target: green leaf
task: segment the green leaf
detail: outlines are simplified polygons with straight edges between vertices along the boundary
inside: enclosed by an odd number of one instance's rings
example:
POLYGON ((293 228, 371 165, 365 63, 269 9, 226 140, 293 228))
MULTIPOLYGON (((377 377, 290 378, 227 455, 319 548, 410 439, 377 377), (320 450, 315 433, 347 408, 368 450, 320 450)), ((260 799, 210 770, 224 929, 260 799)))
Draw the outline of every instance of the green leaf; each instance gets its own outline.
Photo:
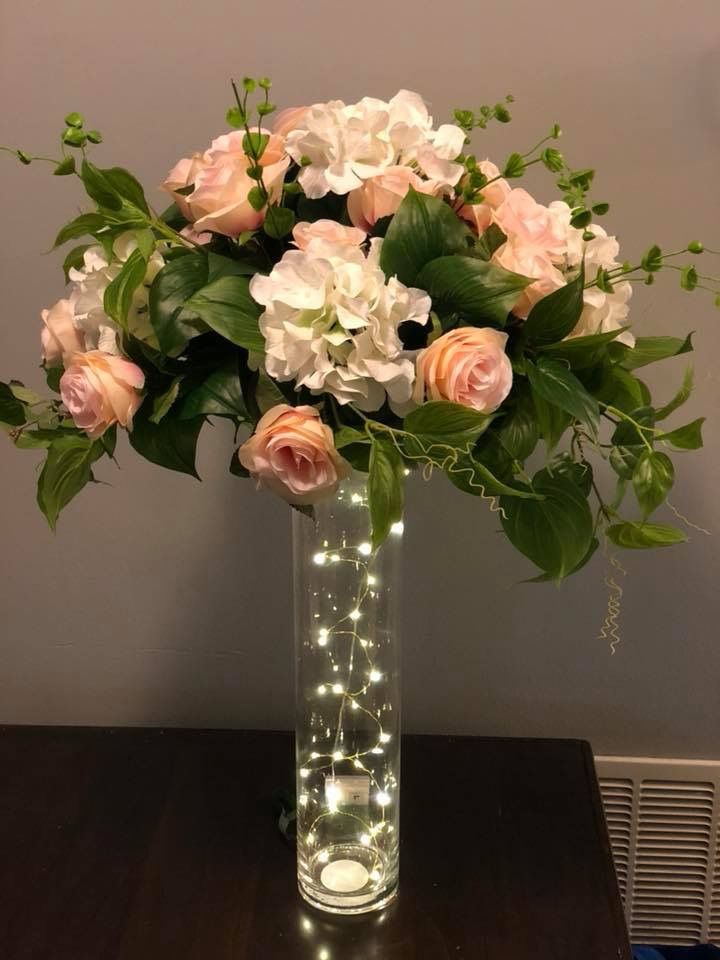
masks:
POLYGON ((423 443, 439 444, 462 448, 473 443, 488 427, 493 418, 469 407, 447 401, 431 401, 420 406, 407 415, 404 424, 404 430, 416 436, 423 443))
POLYGON ((231 106, 226 113, 226 121, 230 127, 238 129, 243 127, 247 119, 246 115, 242 112, 238 106, 231 106))
POLYGON ((500 421, 496 433, 501 444, 513 460, 523 461, 529 457, 535 448, 540 438, 540 430, 536 411, 532 395, 525 381, 520 380, 516 386, 514 393, 514 405, 500 421))
POLYGON ((609 461, 611 466, 617 475, 623 480, 627 480, 631 479, 639 461, 646 449, 644 446, 621 446, 617 447, 613 447, 610 452, 609 461))
POLYGON ((264 232, 273 239, 281 239, 290 234, 295 223, 295 213, 289 208, 276 205, 271 205, 267 211, 263 227, 264 232))
POLYGON ((15 397, 9 385, 5 383, 0 382, 0 423, 12 426, 20 426, 26 422, 26 417, 24 405, 15 397))
POLYGON ((538 393, 533 393, 532 398, 537 417, 540 433, 545 442, 548 454, 552 452, 569 426, 572 418, 569 414, 554 404, 547 401, 538 393))
POLYGON ((545 498, 541 500, 528 500, 506 497, 501 499, 503 529, 513 545, 553 579, 560 580, 579 567, 591 547, 594 531, 592 514, 585 495, 569 476, 552 476, 546 469, 536 474, 532 487, 545 498))
POLYGON ((689 352, 693 350, 692 339, 692 332, 684 339, 674 337, 642 337, 636 339, 635 346, 631 348, 617 343, 613 349, 617 359, 626 370, 632 370, 648 364, 689 352))
POLYGON ((19 449, 33 449, 48 448, 51 444, 58 436, 58 431, 49 429, 34 429, 32 430, 23 430, 13 441, 15 446, 19 449))
POLYGON ((455 462, 446 463, 439 460, 437 466, 442 466, 449 479, 456 487, 464 492, 477 496, 489 497, 505 496, 524 499, 539 499, 540 495, 527 487, 513 486, 497 477, 485 464, 470 455, 457 457, 455 462))
POLYGON ((74 238, 89 235, 94 235, 107 226, 107 217, 97 213, 86 213, 80 215, 68 223, 58 233, 53 246, 57 247, 74 238))
POLYGON ((650 393, 645 384, 620 366, 608 364, 603 371, 603 379, 598 388, 592 390, 598 400, 605 404, 614 406, 627 414, 639 407, 650 403, 650 393))
POLYGON ((678 449, 689 450, 699 449, 703 446, 702 431, 702 426, 706 418, 702 417, 695 420, 684 426, 675 429, 669 432, 656 436, 656 440, 668 443, 678 449))
POLYGON ((73 435, 59 437, 51 443, 44 465, 38 478, 37 493, 38 506, 46 517, 50 526, 54 530, 61 511, 92 478, 92 465, 106 452, 100 440, 93 441, 86 437, 73 435))
POLYGON ((543 472, 553 477, 563 477, 572 481, 577 488, 581 490, 585 497, 588 497, 592 489, 593 471, 591 464, 585 460, 579 461, 574 460, 568 453, 562 453, 544 468, 543 472))
POLYGON ((651 442, 652 431, 639 431, 635 424, 644 427, 653 428, 655 423, 655 415, 652 406, 644 406, 632 410, 628 415, 635 423, 625 420, 621 420, 614 430, 611 441, 615 446, 645 446, 646 437, 651 442))
POLYGON ((98 168, 88 161, 84 160, 81 169, 81 177, 87 193, 99 205, 110 210, 120 210, 124 201, 148 215, 149 210, 142 186, 129 171, 119 167, 103 169, 98 168))
POLYGON ((171 408, 177 398, 182 380, 182 377, 176 377, 171 383, 167 390, 153 398, 153 411, 149 418, 152 423, 158 424, 164 418, 171 408))
POLYGON ((403 474, 403 461, 392 441, 383 437, 373 436, 369 462, 368 497, 372 531, 372 549, 377 549, 386 538, 392 525, 402 519, 404 497, 403 474))
POLYGON ((608 332, 579 337, 574 337, 557 343, 545 344, 538 347, 541 353, 566 363, 573 369, 583 369, 598 364, 607 353, 607 346, 628 328, 620 328, 608 332))
POLYGON ((243 150, 247 156, 260 159, 266 148, 270 137, 266 134, 262 134, 255 131, 250 131, 244 135, 242 142, 243 150))
POLYGON ((76 168, 75 157, 71 155, 68 155, 56 165, 52 173, 57 176, 65 176, 73 174, 76 168))
POLYGON ((81 128, 84 123, 84 119, 83 115, 76 111, 72 111, 66 115, 63 122, 68 126, 77 128, 81 128))
POLYGON ((642 269, 650 273, 656 272, 662 268, 663 262, 662 252, 660 247, 656 245, 652 245, 642 258, 641 263, 642 269))
POLYGON ((349 445, 357 443, 366 444, 370 444, 370 437, 365 433, 352 427, 344 426, 335 432, 334 437, 335 447, 339 450, 349 445))
POLYGON ((59 382, 64 372, 63 367, 60 366, 56 367, 49 367, 45 369, 46 382, 50 390, 56 393, 59 393, 59 382))
POLYGON ((229 466, 229 472, 234 475, 245 479, 250 477, 250 472, 244 467, 243 467, 238 458, 239 448, 238 448, 233 452, 229 466))
POLYGON ((199 479, 195 466, 197 440, 204 421, 203 417, 197 417, 191 420, 180 420, 173 415, 172 411, 157 424, 149 420, 152 410, 147 400, 134 419, 133 429, 129 434, 130 445, 143 457, 153 463, 171 470, 187 474, 199 479))
POLYGON ((501 327, 505 326, 508 315, 522 291, 531 281, 527 278, 496 265, 476 258, 455 255, 443 257, 433 260, 424 267, 416 278, 417 285, 431 295, 434 309, 439 313, 460 315, 465 322, 479 326, 491 324, 501 327))
POLYGON ((63 261, 63 269, 66 282, 69 280, 69 273, 70 269, 81 269, 84 265, 84 254, 91 245, 89 244, 83 244, 72 248, 63 261))
POLYGON ((692 392, 694 381, 694 374, 692 366, 688 366, 684 375, 682 384, 679 390, 670 402, 656 411, 656 420, 660 421, 666 418, 682 406, 689 398, 692 392))
POLYGON ((123 328, 127 329, 126 322, 128 313, 132 305, 135 292, 143 283, 147 269, 147 263, 140 249, 135 249, 124 263, 120 271, 107 287, 104 294, 104 311, 123 328))
POLYGON ((517 178, 522 177, 525 172, 526 166, 523 156, 520 153, 514 152, 508 158, 502 172, 504 177, 509 178, 517 178))
POLYGON ((201 384, 184 397, 179 419, 185 420, 202 415, 231 417, 243 421, 250 420, 243 398, 237 363, 233 361, 222 368, 215 371, 201 384))
POLYGON ((570 282, 537 302, 532 308, 523 327, 523 336, 530 345, 537 346, 556 343, 563 340, 576 326, 584 307, 583 299, 585 278, 584 268, 580 269, 579 275, 570 282))
MULTIPOLYGON (((575 568, 568 572, 567 576, 573 575, 586 566, 593 557, 599 546, 599 542, 598 538, 594 536, 591 541, 590 546, 585 556, 575 568)), ((548 582, 554 579, 550 574, 542 574, 538 576, 524 581, 526 583, 535 583, 548 582)))
POLYGON ((187 300, 207 283, 208 273, 208 259, 201 253, 182 256, 165 264, 155 278, 150 288, 149 301, 150 319, 162 352, 170 356, 176 356, 180 354, 190 339, 207 330, 207 326, 197 316, 183 311, 187 300))
POLYGON ((664 501, 674 482, 674 469, 671 460, 663 452, 646 451, 639 459, 632 476, 633 487, 637 498, 645 517, 651 513, 664 501))
POLYGON ((467 241, 471 234, 468 227, 443 200, 418 193, 411 188, 400 205, 391 222, 384 239, 379 264, 388 278, 395 276, 406 285, 414 286, 419 273, 430 261, 467 250, 467 241))
POLYGON ((34 391, 28 388, 22 383, 16 380, 11 380, 8 385, 13 396, 22 403, 27 404, 38 404, 43 402, 43 397, 38 394, 34 391))
POLYGON ((200 317, 207 325, 229 341, 246 349, 265 352, 265 340, 259 329, 258 320, 262 310, 249 293, 249 281, 245 277, 229 276, 218 279, 197 291, 186 303, 186 309, 200 317))
POLYGON ((489 261, 497 250, 506 242, 507 238, 501 228, 495 224, 491 224, 477 240, 473 249, 473 253, 482 259, 489 261))
POLYGON ((533 392, 549 403, 554 405, 584 423, 592 430, 596 428, 599 416, 598 402, 590 395, 577 378, 562 362, 543 356, 538 359, 537 364, 527 362, 527 375, 533 392))
POLYGON ((678 529, 665 525, 649 523, 624 522, 609 526, 606 531, 608 538, 617 546, 629 549, 646 549, 667 546, 687 541, 687 535, 678 529))

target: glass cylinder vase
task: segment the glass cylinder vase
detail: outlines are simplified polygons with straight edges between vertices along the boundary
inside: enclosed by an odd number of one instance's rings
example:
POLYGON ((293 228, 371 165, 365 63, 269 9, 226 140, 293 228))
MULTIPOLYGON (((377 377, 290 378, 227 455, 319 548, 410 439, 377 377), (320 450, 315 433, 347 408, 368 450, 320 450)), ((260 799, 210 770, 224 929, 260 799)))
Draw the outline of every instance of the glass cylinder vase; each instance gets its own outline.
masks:
POLYGON ((365 477, 354 473, 331 498, 314 506, 312 518, 293 510, 296 677, 297 849, 298 881, 301 894, 314 907, 335 913, 352 914, 383 908, 397 893, 399 860, 400 706, 398 622, 402 523, 395 524, 383 545, 373 552, 365 477))

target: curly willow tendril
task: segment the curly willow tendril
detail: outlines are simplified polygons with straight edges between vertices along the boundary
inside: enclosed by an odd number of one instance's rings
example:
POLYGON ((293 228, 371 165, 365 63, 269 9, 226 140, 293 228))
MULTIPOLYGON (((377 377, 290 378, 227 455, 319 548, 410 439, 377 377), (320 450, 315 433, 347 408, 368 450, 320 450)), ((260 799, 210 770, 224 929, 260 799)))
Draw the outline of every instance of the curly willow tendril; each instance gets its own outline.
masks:
POLYGON ((689 528, 708 536, 712 535, 710 531, 705 528, 695 524, 687 517, 683 514, 667 499, 665 502, 667 506, 675 516, 679 520, 689 528))
MULTIPOLYGON (((603 640, 609 643, 611 655, 614 655, 618 646, 622 641, 619 622, 622 609, 622 599, 624 591, 611 572, 605 576, 604 582, 609 591, 608 595, 605 620, 596 639, 603 640)), ((603 547, 603 552, 610 565, 622 576, 627 576, 628 572, 614 553, 607 553, 607 540, 603 547)))

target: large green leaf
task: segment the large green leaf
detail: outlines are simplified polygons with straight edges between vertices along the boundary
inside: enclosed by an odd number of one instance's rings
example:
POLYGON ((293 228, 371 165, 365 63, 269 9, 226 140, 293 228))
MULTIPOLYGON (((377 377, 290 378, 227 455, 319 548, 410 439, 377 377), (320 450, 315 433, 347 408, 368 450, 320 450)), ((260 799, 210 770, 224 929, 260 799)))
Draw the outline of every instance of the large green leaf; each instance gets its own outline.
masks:
POLYGON ((104 228, 107 223, 106 217, 98 213, 84 213, 75 218, 64 226, 58 233, 54 242, 55 247, 59 246, 71 239, 88 235, 94 235, 104 228))
POLYGON ((25 406, 15 397, 12 391, 10 385, 0 382, 0 423, 10 426, 20 426, 26 422, 25 406))
POLYGON ((639 459, 632 475, 633 487, 638 501, 645 517, 651 513, 664 501, 674 482, 674 470, 672 462, 665 453, 653 451, 646 451, 639 459))
POLYGON ((585 276, 583 267, 572 281, 538 301, 532 308, 523 327, 524 338, 531 346, 538 346, 557 343, 570 333, 575 327, 582 313, 584 305, 583 299, 585 276))
POLYGON ((46 459, 38 478, 37 493, 38 506, 46 517, 50 526, 54 530, 60 512, 92 478, 92 466, 106 451, 101 439, 95 441, 83 436, 74 435, 55 439, 49 447, 46 459))
POLYGON ((540 353, 565 362, 573 369, 583 369, 599 364, 607 353, 608 344, 617 338, 626 328, 619 329, 603 333, 571 338, 557 343, 546 344, 539 347, 540 353))
POLYGON ((99 206, 112 210, 119 210, 125 201, 145 213, 149 213, 148 207, 144 194, 143 188, 133 175, 123 168, 118 167, 103 169, 98 168, 88 161, 84 159, 81 169, 81 177, 87 193, 99 206))
POLYGON ((187 300, 185 309, 198 316, 213 330, 233 343, 249 350, 264 352, 265 342, 258 325, 261 308, 250 294, 248 278, 239 276, 225 276, 218 279, 200 289, 187 300))
POLYGON ((402 517, 404 497, 403 461, 393 442, 389 439, 375 435, 372 440, 369 462, 368 497, 372 531, 372 543, 374 550, 385 540, 393 523, 400 521, 402 517))
MULTIPOLYGON (((534 451, 540 436, 540 430, 535 406, 527 382, 521 379, 517 383, 514 392, 514 404, 505 415, 500 419, 496 430, 496 434, 501 444, 513 460, 524 461, 534 451)), ((563 431, 568 425, 564 424, 563 431)))
POLYGON ((537 392, 531 395, 537 419, 537 423, 540 434, 545 442, 548 454, 553 451, 568 428, 572 419, 571 415, 553 403, 548 402, 537 392))
POLYGON ((416 192, 411 188, 395 214, 386 233, 381 252, 380 265, 387 277, 397 276, 406 285, 415 286, 417 277, 424 266, 432 260, 466 250, 470 232, 468 227, 443 200, 416 192))
POLYGON ((670 526, 651 523, 624 522, 609 526, 606 531, 608 538, 617 546, 629 549, 648 549, 657 547, 668 546, 687 541, 687 535, 683 532, 670 526))
POLYGON ((147 269, 146 259, 139 249, 135 249, 124 263, 122 269, 106 288, 104 296, 104 308, 106 313, 122 327, 126 329, 127 316, 133 301, 133 296, 144 280, 147 269))
POLYGON ((414 435, 424 444, 441 444, 457 447, 464 447, 476 440, 490 424, 492 417, 463 405, 446 401, 431 401, 416 408, 405 418, 404 430, 414 435))
POLYGON ((526 365, 527 374, 533 393, 567 413, 572 417, 584 423, 592 430, 596 428, 599 416, 598 402, 591 396, 573 373, 560 361, 543 356, 538 359, 536 365, 529 361, 526 365))
POLYGON ((147 400, 135 418, 133 428, 129 435, 131 446, 143 457, 153 463, 174 471, 188 474, 200 480, 195 467, 197 440, 204 421, 204 417, 196 417, 191 420, 182 420, 177 418, 172 410, 158 423, 151 422, 152 407, 147 400))
POLYGON ((421 270, 416 279, 417 286, 427 291, 431 297, 434 310, 441 315, 458 315, 466 322, 472 325, 489 325, 504 326, 508 315, 522 291, 532 280, 486 261, 466 256, 443 256, 431 261, 421 270))
POLYGON ((591 548, 593 536, 593 517, 585 495, 568 475, 552 476, 545 470, 539 472, 532 481, 534 490, 545 497, 541 500, 527 500, 508 496, 501 499, 503 529, 513 545, 553 579, 561 579, 579 567, 591 548))
POLYGON ((678 449, 687 450, 699 449, 703 446, 702 431, 702 427, 706 418, 702 417, 674 430, 656 436, 656 440, 666 442, 678 449))
POLYGON ((249 419, 243 398, 237 363, 233 361, 226 366, 213 372, 205 381, 185 396, 180 413, 180 418, 184 420, 203 415, 223 416, 245 421, 249 419))
POLYGON ((208 271, 208 262, 203 253, 183 255, 165 264, 155 278, 150 288, 149 299, 150 319, 162 352, 172 356, 180 354, 189 340, 208 329, 198 316, 183 311, 187 300, 207 283, 208 271))
POLYGON ((613 349, 615 357, 625 369, 632 370, 645 365, 689 352, 693 350, 692 333, 683 339, 675 337, 653 337, 637 338, 634 347, 628 347, 617 343, 613 349))

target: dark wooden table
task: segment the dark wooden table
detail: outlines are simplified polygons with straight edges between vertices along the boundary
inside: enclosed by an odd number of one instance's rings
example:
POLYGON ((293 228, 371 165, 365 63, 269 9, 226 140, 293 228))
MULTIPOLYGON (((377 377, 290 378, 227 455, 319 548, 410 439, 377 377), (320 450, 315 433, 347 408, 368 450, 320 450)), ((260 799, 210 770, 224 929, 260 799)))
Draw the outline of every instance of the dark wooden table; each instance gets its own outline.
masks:
POLYGON ((308 909, 296 894, 294 854, 278 833, 269 797, 292 780, 292 740, 288 734, 231 731, 123 730, 18 727, 0 729, 0 959, 18 960, 398 960, 627 960, 630 956, 590 750, 582 741, 409 737, 404 740, 401 881, 399 900, 382 914, 338 919, 308 909))

